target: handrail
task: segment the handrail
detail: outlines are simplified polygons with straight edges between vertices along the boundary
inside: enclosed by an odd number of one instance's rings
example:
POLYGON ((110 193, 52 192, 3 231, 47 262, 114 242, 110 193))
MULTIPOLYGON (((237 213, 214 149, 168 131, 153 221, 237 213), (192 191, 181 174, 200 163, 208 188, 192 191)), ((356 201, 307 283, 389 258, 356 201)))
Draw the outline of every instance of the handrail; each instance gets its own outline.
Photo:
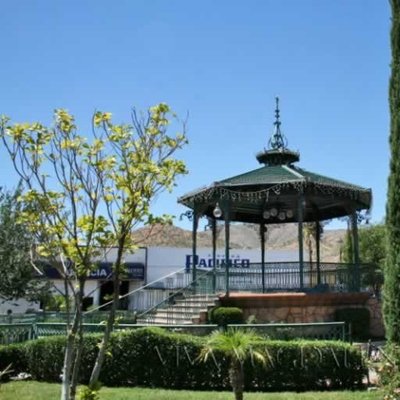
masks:
MULTIPOLYGON (((360 268, 375 267, 377 266, 372 263, 363 263, 355 264, 351 262, 330 262, 320 261, 320 267, 325 267, 342 268, 355 267, 358 265, 360 268)), ((274 261, 272 262, 265 262, 266 269, 268 268, 275 267, 277 268, 291 266, 295 267, 299 267, 300 263, 299 261, 274 261)), ((249 262, 248 266, 238 265, 230 265, 230 269, 240 269, 244 270, 254 268, 254 267, 258 268, 262 266, 262 262, 249 262)), ((305 267, 317 265, 317 261, 313 260, 314 261, 304 261, 303 264, 305 267)), ((226 265, 220 265, 215 268, 218 270, 224 269, 226 265)))
POLYGON ((176 297, 176 295, 186 290, 196 286, 196 282, 197 283, 204 277, 210 275, 214 271, 205 271, 205 273, 201 274, 198 275, 195 281, 193 281, 189 284, 188 285, 173 292, 167 297, 157 304, 140 314, 138 314, 138 317, 142 318, 144 316, 149 313, 150 313, 158 308, 163 304, 164 304, 175 297, 176 297))
MULTIPOLYGON (((184 271, 186 271, 186 267, 181 269, 173 272, 169 274, 155 280, 145 285, 135 289, 123 295, 119 296, 119 300, 129 296, 146 288, 171 276, 175 275, 184 271)), ((110 300, 110 301, 83 313, 83 315, 85 315, 104 307, 113 303, 113 300, 110 300)))

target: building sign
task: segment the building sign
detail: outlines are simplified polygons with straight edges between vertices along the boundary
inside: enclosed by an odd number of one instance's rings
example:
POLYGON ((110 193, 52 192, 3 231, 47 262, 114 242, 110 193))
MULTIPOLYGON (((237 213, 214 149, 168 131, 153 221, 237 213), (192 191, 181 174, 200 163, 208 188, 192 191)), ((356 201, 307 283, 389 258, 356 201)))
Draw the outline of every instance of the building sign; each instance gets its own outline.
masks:
MULTIPOLYGON (((136 252, 131 254, 129 253, 125 254, 124 259, 124 272, 121 277, 122 280, 145 280, 147 260, 147 248, 140 248, 136 250, 136 252)), ((88 279, 93 280, 107 280, 112 278, 112 266, 117 256, 117 248, 110 248, 105 254, 97 263, 98 268, 92 271, 88 275, 88 279)), ((43 262, 44 266, 44 270, 47 278, 52 279, 63 279, 57 269, 47 262, 43 262)))
MULTIPOLYGON (((144 270, 145 272, 144 264, 140 263, 130 262, 126 262, 124 265, 124 272, 122 273, 121 280, 144 280, 144 270)), ((89 273, 88 278, 91 279, 100 279, 102 280, 111 279, 112 275, 112 262, 99 262, 99 268, 89 273)))
MULTIPOLYGON (((148 248, 147 269, 146 274, 147 282, 152 282, 156 280, 178 271, 187 272, 192 269, 193 263, 192 248, 154 247, 148 248)), ((261 262, 261 253, 259 249, 231 249, 230 254, 230 265, 234 268, 240 269, 250 268, 251 264, 261 262)), ((272 250, 266 251, 266 262, 293 261, 298 260, 298 250, 272 250)), ((209 270, 213 268, 212 252, 212 248, 198 248, 195 263, 197 269, 209 270)), ((225 264, 225 253, 218 248, 216 260, 216 268, 224 268, 225 264)))
MULTIPOLYGON (((230 256, 232 257, 229 260, 229 265, 234 268, 250 268, 250 258, 243 258, 238 254, 230 256)), ((195 266, 200 269, 210 269, 214 267, 213 259, 211 255, 207 255, 206 257, 197 255, 195 257, 195 266)), ((216 263, 215 268, 223 268, 226 264, 226 260, 224 255, 218 255, 217 253, 216 259, 216 263)), ((187 253, 185 263, 186 270, 190 270, 193 265, 193 255, 187 253)))
MULTIPOLYGON (((144 280, 145 274, 145 268, 144 264, 140 263, 131 262, 127 262, 125 265, 124 273, 121 274, 121 280, 144 280)), ((112 278, 112 263, 106 262, 98 263, 99 267, 95 270, 91 271, 88 275, 88 279, 99 280, 107 280, 112 278)), ((58 270, 53 267, 49 266, 45 268, 46 277, 50 279, 62 279, 62 278, 58 270)))

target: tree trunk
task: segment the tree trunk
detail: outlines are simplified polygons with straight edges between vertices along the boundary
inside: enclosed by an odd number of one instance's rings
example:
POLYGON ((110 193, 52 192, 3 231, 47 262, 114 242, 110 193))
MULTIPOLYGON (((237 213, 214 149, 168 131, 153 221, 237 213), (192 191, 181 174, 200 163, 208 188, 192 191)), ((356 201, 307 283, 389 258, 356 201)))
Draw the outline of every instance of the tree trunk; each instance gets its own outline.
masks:
POLYGON ((67 316, 66 323, 66 330, 68 331, 69 327, 70 329, 71 317, 71 311, 69 295, 69 289, 68 285, 67 276, 65 276, 64 281, 64 293, 66 305, 66 312, 67 316))
POLYGON ((80 314, 79 324, 78 326, 77 337, 75 340, 75 356, 70 387, 70 400, 74 400, 76 395, 76 390, 78 383, 82 352, 83 350, 83 323, 82 306, 82 302, 84 295, 84 289, 85 281, 81 279, 79 283, 79 288, 80 302, 78 306, 80 314))
POLYGON ((75 318, 71 330, 72 331, 68 331, 66 348, 64 356, 64 360, 62 374, 62 383, 61 396, 61 400, 69 400, 70 379, 70 375, 72 366, 72 362, 74 342, 74 332, 75 318))
POLYGON ((231 361, 231 365, 229 371, 230 381, 233 391, 235 398, 235 400, 243 400, 244 380, 244 375, 243 366, 240 360, 235 359, 231 361))
POLYGON ((125 240, 126 236, 123 236, 120 240, 118 244, 118 249, 117 258, 114 266, 113 277, 113 287, 114 291, 113 296, 113 300, 110 311, 108 317, 102 341, 100 345, 96 361, 90 378, 89 385, 90 389, 94 389, 99 379, 101 368, 103 364, 106 350, 114 324, 116 311, 118 307, 119 302, 120 286, 120 276, 123 252, 125 244, 125 240))
POLYGON ((82 303, 79 298, 80 296, 80 292, 79 290, 75 297, 75 310, 74 317, 71 328, 68 330, 66 348, 64 356, 64 360, 62 372, 62 381, 61 400, 70 400, 71 373, 72 372, 74 356, 75 352, 75 341, 76 337, 82 317, 81 313, 78 305, 82 303))

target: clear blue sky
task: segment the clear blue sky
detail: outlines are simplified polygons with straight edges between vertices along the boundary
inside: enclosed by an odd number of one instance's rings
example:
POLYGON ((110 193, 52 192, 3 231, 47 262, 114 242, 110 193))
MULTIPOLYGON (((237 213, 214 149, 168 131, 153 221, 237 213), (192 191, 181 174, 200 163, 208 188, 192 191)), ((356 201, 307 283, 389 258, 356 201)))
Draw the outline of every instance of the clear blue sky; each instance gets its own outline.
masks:
MULTIPOLYGON (((19 122, 37 120, 49 123, 53 109, 63 107, 74 113, 83 132, 89 128, 89 118, 94 109, 110 110, 117 121, 128 121, 131 105, 142 109, 159 102, 167 102, 182 118, 189 112, 188 134, 190 143, 181 154, 191 172, 180 180, 172 194, 161 196, 154 205, 154 212, 178 215, 186 210, 175 202, 177 197, 197 187, 258 167, 254 154, 265 146, 272 131, 274 95, 281 97, 282 130, 289 140, 289 147, 301 153, 300 167, 371 188, 374 195, 373 222, 384 218, 389 157, 388 143, 389 121, 387 94, 390 60, 389 36, 390 22, 389 2, 376 0, 248 0, 244 1, 212 0, 61 1, 19 0, 2 2, 0 14, 0 112, 19 122)), ((0 184, 12 188, 16 178, 4 152, 0 150, 0 184)), ((179 225, 187 227, 189 223, 176 221, 179 225)))

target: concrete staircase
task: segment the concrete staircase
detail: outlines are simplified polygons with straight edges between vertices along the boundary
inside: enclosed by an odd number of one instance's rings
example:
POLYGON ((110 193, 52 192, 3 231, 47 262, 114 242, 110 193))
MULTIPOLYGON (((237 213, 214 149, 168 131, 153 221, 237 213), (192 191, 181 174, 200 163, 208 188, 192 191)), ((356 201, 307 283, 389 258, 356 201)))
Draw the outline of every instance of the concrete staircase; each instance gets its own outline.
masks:
POLYGON ((137 319, 137 324, 142 324, 149 325, 153 324, 162 325, 179 325, 198 324, 205 323, 207 319, 207 311, 216 305, 218 300, 217 296, 214 294, 191 294, 180 298, 176 297, 167 304, 152 311, 146 313, 137 319))

